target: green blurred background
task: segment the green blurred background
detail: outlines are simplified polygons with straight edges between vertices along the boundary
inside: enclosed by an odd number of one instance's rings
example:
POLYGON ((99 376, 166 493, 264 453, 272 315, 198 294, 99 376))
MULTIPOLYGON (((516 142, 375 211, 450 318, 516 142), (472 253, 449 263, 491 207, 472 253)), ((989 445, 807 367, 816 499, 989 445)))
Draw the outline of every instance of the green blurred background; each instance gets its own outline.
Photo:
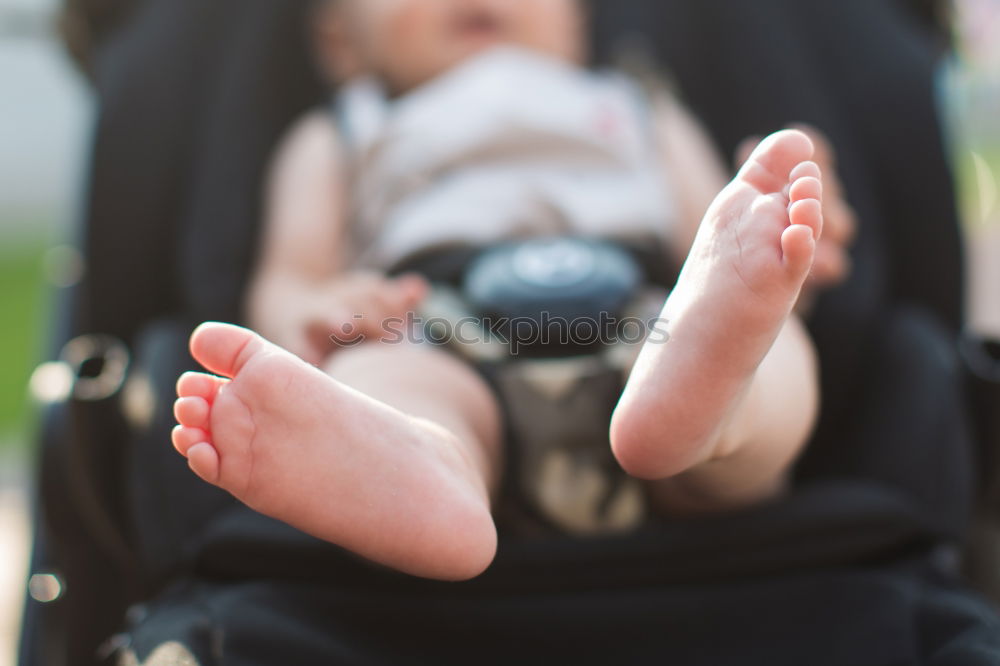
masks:
POLYGON ((52 17, 59 0, 0 0, 0 300, 0 458, 24 457, 33 424, 26 388, 32 369, 44 355, 54 283, 67 283, 65 268, 56 264, 71 253, 49 249, 66 243, 71 234, 69 226, 82 180, 82 167, 92 104, 87 87, 66 59, 54 33, 52 17))
POLYGON ((81 187, 92 101, 86 85, 68 63, 52 29, 52 15, 60 0, 0 0, 0 666, 13 663, 28 563, 30 532, 31 445, 35 421, 28 397, 27 383, 34 367, 45 356, 52 302, 58 287, 74 280, 75 253, 64 247, 72 235, 70 225, 81 187))
POLYGON ((0 394, 0 455, 7 454, 27 438, 27 382, 34 361, 41 356, 40 337, 46 315, 46 296, 42 285, 44 249, 47 243, 44 238, 22 238, 12 241, 5 239, 0 250, 0 287, 3 295, 2 308, 4 324, 0 328, 0 394))

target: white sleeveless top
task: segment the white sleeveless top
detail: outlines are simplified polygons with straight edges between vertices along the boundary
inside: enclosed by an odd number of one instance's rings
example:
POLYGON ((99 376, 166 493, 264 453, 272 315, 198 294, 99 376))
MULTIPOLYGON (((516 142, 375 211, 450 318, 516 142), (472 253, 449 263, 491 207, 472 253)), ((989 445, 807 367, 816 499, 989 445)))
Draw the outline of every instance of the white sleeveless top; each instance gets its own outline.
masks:
POLYGON ((357 268, 389 269, 420 252, 454 246, 480 246, 523 237, 576 235, 638 241, 665 240, 675 216, 666 176, 659 162, 646 100, 640 89, 622 76, 592 72, 525 50, 506 47, 487 51, 401 98, 390 101, 376 80, 365 78, 349 83, 338 96, 337 111, 353 171, 352 208, 357 268))

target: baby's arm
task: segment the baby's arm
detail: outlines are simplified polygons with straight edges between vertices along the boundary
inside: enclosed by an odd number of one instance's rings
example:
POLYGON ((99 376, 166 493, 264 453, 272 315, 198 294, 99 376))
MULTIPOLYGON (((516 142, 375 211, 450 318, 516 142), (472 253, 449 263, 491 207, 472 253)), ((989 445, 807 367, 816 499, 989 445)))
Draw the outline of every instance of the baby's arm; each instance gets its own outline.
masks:
POLYGON ((352 341, 360 335, 372 340, 384 333, 381 323, 409 312, 424 295, 423 281, 412 277, 391 280, 378 273, 346 271, 347 240, 346 227, 347 190, 335 127, 325 115, 318 113, 305 117, 292 130, 279 149, 270 176, 262 250, 247 302, 251 327, 275 343, 316 365, 337 348, 333 340, 352 341))
POLYGON ((268 339, 311 362, 318 362, 315 343, 309 340, 307 326, 318 295, 341 270, 344 256, 346 193, 343 166, 339 159, 339 141, 335 127, 326 116, 317 112, 305 117, 294 126, 278 149, 270 172, 265 209, 265 223, 260 255, 248 295, 247 308, 250 326, 268 339))

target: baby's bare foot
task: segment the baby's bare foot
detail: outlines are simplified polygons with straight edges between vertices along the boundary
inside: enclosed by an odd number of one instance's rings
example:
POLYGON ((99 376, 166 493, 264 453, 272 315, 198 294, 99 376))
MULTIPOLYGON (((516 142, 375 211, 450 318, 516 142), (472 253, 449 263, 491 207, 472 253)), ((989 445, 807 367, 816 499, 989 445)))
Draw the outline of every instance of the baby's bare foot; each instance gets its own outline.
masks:
MULTIPOLYGON (((796 309, 800 312, 808 312, 819 292, 843 282, 850 275, 851 265, 849 250, 857 230, 856 213, 847 198, 843 183, 838 173, 836 152, 830 140, 822 131, 810 125, 801 123, 791 125, 789 129, 797 129, 807 135, 814 145, 815 151, 812 159, 822 171, 823 198, 823 232, 818 241, 813 265, 796 309)), ((761 141, 761 137, 750 137, 737 148, 737 167, 743 165, 761 141)))
POLYGON ((487 567, 495 554, 496 536, 483 483, 444 430, 404 414, 356 392, 246 329, 220 324, 204 324, 192 335, 191 350, 196 359, 217 376, 189 372, 179 380, 173 443, 199 477, 226 490, 252 508, 379 563, 422 577, 450 580, 473 578, 487 567))
POLYGON ((762 141, 736 177, 719 195, 706 215, 677 284, 663 311, 669 342, 648 342, 636 365, 612 422, 612 442, 616 456, 628 472, 645 479, 665 479, 733 453, 720 438, 722 429, 746 393, 758 367, 771 348, 789 316, 811 268, 822 225, 820 170, 810 159, 814 148, 809 138, 799 131, 782 131, 762 141))

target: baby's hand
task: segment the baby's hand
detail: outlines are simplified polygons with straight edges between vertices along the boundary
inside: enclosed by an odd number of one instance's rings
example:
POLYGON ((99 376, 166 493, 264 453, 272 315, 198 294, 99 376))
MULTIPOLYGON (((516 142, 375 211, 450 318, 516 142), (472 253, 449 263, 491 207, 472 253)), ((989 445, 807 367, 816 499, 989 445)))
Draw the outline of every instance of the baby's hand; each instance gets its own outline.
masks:
MULTIPOLYGON (((812 270, 803 293, 804 299, 807 303, 813 290, 834 286, 844 281, 850 273, 850 259, 848 250, 854 239, 857 223, 855 212, 847 200, 837 169, 836 156, 831 141, 819 130, 804 123, 790 126, 807 134, 814 143, 815 151, 813 159, 822 170, 823 190, 823 214, 824 220, 822 236, 817 242, 816 253, 812 270)), ((742 165, 759 142, 760 138, 752 137, 745 140, 737 150, 737 165, 742 165)))
POLYGON ((405 330, 404 322, 426 297, 429 287, 421 277, 412 274, 392 279, 376 273, 352 272, 340 276, 317 294, 311 316, 307 319, 305 334, 315 355, 322 359, 341 348, 355 345, 364 341, 377 341, 405 330))

